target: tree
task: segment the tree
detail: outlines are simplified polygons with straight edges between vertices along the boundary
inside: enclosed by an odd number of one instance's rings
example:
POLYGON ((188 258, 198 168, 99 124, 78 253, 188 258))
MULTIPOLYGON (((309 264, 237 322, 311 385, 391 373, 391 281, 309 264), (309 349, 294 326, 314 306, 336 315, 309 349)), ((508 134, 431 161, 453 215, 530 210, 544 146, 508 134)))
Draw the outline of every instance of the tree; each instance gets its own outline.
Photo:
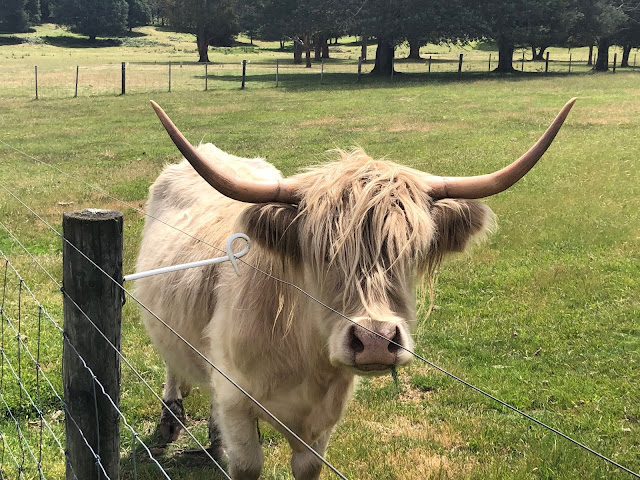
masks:
POLYGON ((126 0, 58 0, 54 5, 53 13, 56 23, 67 26, 72 31, 88 36, 91 41, 95 41, 97 36, 106 36, 119 35, 126 31, 128 11, 129 7, 126 0))
POLYGON ((614 39, 615 43, 623 47, 623 52, 620 67, 629 67, 629 58, 631 50, 640 46, 640 8, 630 9, 627 13, 627 21, 621 26, 614 39))
POLYGON ((151 20, 151 9, 148 4, 141 0, 127 0, 128 6, 128 10, 127 25, 130 31, 134 28, 140 26, 148 25, 151 20))
POLYGON ((513 67, 513 54, 516 47, 525 46, 533 46, 539 49, 536 53, 541 54, 549 45, 566 43, 569 33, 569 28, 579 17, 579 11, 574 0, 513 0, 509 2, 502 0, 481 0, 477 3, 475 11, 480 23, 483 27, 485 36, 494 40, 498 45, 499 55, 498 66, 494 71, 507 73, 515 71, 513 67))
POLYGON ((30 24, 35 24, 41 21, 40 0, 26 0, 25 10, 28 16, 28 20, 30 24))
POLYGON ((2 8, 0 8, 0 31, 9 32, 23 32, 27 31, 29 22, 29 17, 26 11, 26 0, 4 0, 2 8))
POLYGON ((593 71, 604 72, 609 70, 609 49, 613 42, 613 37, 620 29, 624 25, 628 18, 624 10, 624 4, 614 0, 595 0, 593 5, 594 9, 594 13, 595 29, 594 33, 596 38, 598 51, 596 63, 593 71))
POLYGON ((210 44, 228 43, 233 36, 238 33, 237 13, 231 0, 173 0, 168 7, 167 14, 168 23, 174 28, 178 30, 195 34, 199 58, 198 62, 209 62, 208 49, 210 44))

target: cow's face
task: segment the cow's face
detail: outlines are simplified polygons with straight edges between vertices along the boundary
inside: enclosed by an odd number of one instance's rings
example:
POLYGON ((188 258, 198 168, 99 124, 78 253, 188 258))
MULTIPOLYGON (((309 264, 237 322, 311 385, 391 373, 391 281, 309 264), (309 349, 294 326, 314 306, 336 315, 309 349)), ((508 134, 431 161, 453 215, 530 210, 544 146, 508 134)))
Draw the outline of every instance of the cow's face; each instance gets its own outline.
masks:
POLYGON ((377 373, 411 362, 413 345, 411 332, 416 321, 415 292, 417 282, 432 274, 444 254, 463 250, 471 237, 486 231, 492 221, 492 213, 483 203, 448 199, 433 202, 426 187, 420 183, 420 172, 388 162, 373 161, 360 150, 344 155, 342 161, 317 168, 297 176, 303 196, 299 205, 271 204, 254 205, 246 209, 241 220, 248 234, 260 244, 299 269, 306 289, 330 308, 314 319, 333 365, 345 366, 363 374, 377 373))

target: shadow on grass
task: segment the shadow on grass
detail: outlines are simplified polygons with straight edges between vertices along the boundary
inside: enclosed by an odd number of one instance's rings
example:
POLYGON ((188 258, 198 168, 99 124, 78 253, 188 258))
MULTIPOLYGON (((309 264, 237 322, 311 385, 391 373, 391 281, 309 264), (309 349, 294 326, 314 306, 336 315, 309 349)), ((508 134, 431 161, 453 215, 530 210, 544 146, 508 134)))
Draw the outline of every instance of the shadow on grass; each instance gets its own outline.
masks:
POLYGON ((17 45, 22 44, 24 40, 22 38, 15 36, 11 35, 13 36, 0 36, 0 46, 17 45))
MULTIPOLYGON (((199 450, 183 450, 174 446, 162 446, 157 430, 149 434, 140 436, 140 441, 149 446, 149 450, 153 456, 152 460, 148 453, 139 443, 136 447, 135 458, 131 451, 121 456, 121 467, 120 476, 121 480, 138 479, 152 479, 165 478, 160 469, 161 468, 166 472, 172 480, 185 479, 205 478, 215 480, 226 478, 220 471, 220 467, 213 462, 208 455, 199 450)), ((221 462, 220 466, 227 469, 227 462, 221 462)))
POLYGON ((58 47, 67 48, 98 48, 120 46, 123 40, 116 38, 96 39, 95 41, 91 41, 88 37, 62 36, 43 36, 42 38, 47 44, 58 47))
MULTIPOLYGON (((418 87, 428 84, 447 84, 458 83, 462 84, 488 80, 498 80, 510 82, 521 82, 541 78, 557 78, 570 76, 588 75, 592 73, 573 73, 555 72, 551 73, 527 72, 500 73, 490 72, 464 72, 460 74, 455 72, 411 73, 400 72, 391 77, 366 74, 362 74, 359 83, 357 73, 324 73, 321 83, 319 69, 309 73, 285 73, 280 70, 278 88, 289 91, 330 90, 365 88, 379 89, 381 88, 418 87)), ((275 85, 275 70, 273 73, 255 74, 247 74, 245 89, 250 90, 252 84, 259 84, 260 88, 264 88, 266 83, 275 85)), ((241 75, 218 75, 210 71, 208 80, 233 83, 240 89, 241 81, 241 75)), ((204 82, 204 75, 198 77, 204 82)))

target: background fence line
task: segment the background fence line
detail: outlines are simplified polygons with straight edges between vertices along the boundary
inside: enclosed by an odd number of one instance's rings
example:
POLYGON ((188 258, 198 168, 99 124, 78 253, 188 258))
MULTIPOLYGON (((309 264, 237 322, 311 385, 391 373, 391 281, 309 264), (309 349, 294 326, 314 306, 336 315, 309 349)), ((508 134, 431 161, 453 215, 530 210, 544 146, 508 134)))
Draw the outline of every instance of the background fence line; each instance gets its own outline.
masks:
MULTIPOLYGON (((283 83, 293 79, 311 86, 315 84, 328 86, 346 83, 363 83, 362 62, 360 58, 352 60, 332 59, 313 62, 312 68, 282 60, 269 61, 213 62, 202 63, 190 61, 144 62, 125 62, 89 66, 73 65, 66 67, 40 68, 36 65, 32 71, 20 70, 5 74, 5 85, 12 96, 30 96, 35 99, 46 98, 76 98, 80 96, 107 95, 122 95, 133 93, 222 90, 252 88, 276 88, 283 83)), ((481 57, 476 53, 470 55, 460 54, 453 56, 442 54, 431 54, 421 60, 395 59, 394 66, 397 73, 416 75, 426 78, 453 75, 461 80, 472 74, 490 74, 497 61, 492 52, 481 57)), ((524 55, 513 59, 514 73, 535 74, 577 74, 592 71, 587 58, 577 59, 570 52, 567 58, 554 58, 547 52, 544 60, 527 60, 524 55)), ((637 53, 633 54, 627 70, 638 71, 637 53)), ((617 54, 613 54, 610 61, 611 72, 615 74, 617 66, 617 54)))

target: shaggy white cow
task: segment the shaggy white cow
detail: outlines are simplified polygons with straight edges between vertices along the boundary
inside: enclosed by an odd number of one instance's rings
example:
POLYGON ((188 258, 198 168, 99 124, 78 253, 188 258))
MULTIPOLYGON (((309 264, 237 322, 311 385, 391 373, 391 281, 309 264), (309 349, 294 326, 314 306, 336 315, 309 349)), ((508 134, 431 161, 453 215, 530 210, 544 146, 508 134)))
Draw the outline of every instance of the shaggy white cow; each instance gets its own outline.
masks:
MULTIPOLYGON (((244 265, 238 277, 230 265, 201 267, 138 280, 138 298, 323 456, 332 430, 343 414, 352 393, 355 375, 380 373, 410 362, 413 344, 410 332, 416 321, 415 287, 420 278, 431 275, 445 253, 462 251, 472 237, 483 234, 491 226, 493 214, 487 206, 474 200, 506 190, 529 170, 549 146, 575 100, 568 103, 535 146, 513 164, 493 174, 466 178, 435 177, 391 162, 373 160, 362 151, 341 152, 338 160, 285 179, 273 166, 260 159, 243 159, 227 154, 209 144, 194 150, 156 104, 156 111, 186 160, 166 168, 151 188, 146 223, 137 267, 140 271, 218 256, 220 251, 206 245, 221 246, 232 232, 246 232, 254 243, 244 260, 274 277, 244 265), (352 323, 275 278, 296 284, 319 300, 352 319, 352 323), (180 230, 168 228, 164 221, 180 230)), ((256 428, 257 419, 270 420, 261 410, 145 310, 143 318, 150 336, 166 363, 167 375, 163 399, 179 418, 184 418, 182 399, 192 384, 205 385, 211 392, 210 436, 214 453, 219 459, 225 449, 232 479, 258 479, 264 460, 256 428)), ((316 479, 320 473, 322 462, 284 431, 293 451, 291 465, 295 479, 316 479)), ((164 410, 159 429, 167 441, 175 439, 181 430, 174 418, 164 410)))

